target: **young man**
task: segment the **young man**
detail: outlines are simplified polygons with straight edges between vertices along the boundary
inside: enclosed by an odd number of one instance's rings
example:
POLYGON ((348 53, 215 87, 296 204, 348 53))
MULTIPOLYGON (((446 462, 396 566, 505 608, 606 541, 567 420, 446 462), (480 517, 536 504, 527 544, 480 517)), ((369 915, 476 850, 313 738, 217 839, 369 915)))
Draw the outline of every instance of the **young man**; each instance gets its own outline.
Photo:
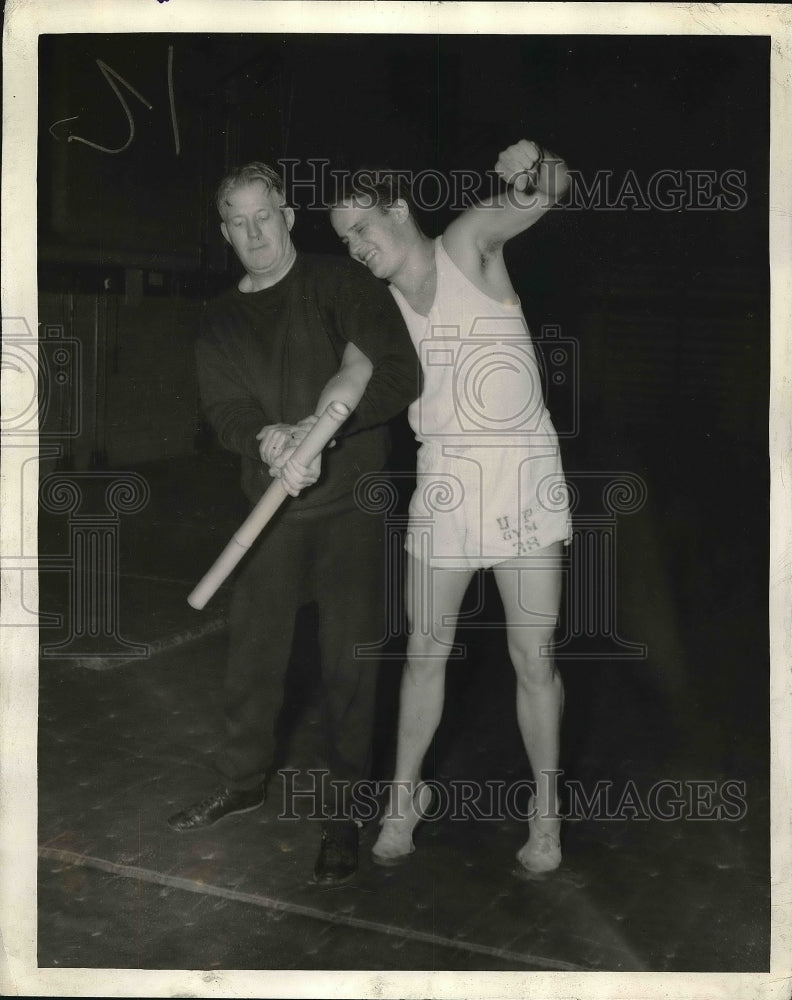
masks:
MULTIPOLYGON (((377 664, 355 658, 355 646, 379 641, 384 633, 384 551, 380 519, 356 508, 352 492, 361 474, 382 469, 388 456, 388 420, 404 409, 420 391, 419 364, 401 316, 385 286, 346 260, 298 253, 290 237, 295 218, 277 173, 263 163, 250 163, 222 180, 216 196, 223 236, 233 248, 245 271, 238 285, 209 305, 196 353, 202 405, 223 446, 242 455, 243 488, 253 504, 277 475, 293 497, 267 528, 247 559, 234 589, 230 622, 230 651, 225 683, 226 740, 216 762, 224 783, 214 794, 168 819, 173 830, 183 832, 207 826, 228 815, 256 808, 264 801, 273 756, 275 723, 283 700, 283 683, 290 656, 296 612, 305 602, 317 602, 326 725, 326 761, 330 780, 352 783, 367 776, 377 664), (356 407, 331 450, 310 469, 293 462, 292 453, 320 412, 335 398, 356 407)), ((334 884, 351 879, 357 867, 357 828, 327 785, 323 808, 326 819, 314 875, 317 882, 334 884)))
POLYGON ((568 187, 564 162, 525 139, 502 151, 494 169, 507 185, 503 192, 464 211, 436 241, 426 237, 414 219, 408 197, 384 175, 360 177, 331 212, 331 224, 354 258, 378 278, 387 279, 423 361, 424 389, 421 398, 409 408, 409 419, 419 441, 417 488, 411 503, 408 536, 407 606, 409 629, 407 660, 402 680, 396 768, 390 806, 372 856, 381 864, 398 863, 414 850, 412 833, 426 806, 419 784, 422 761, 443 712, 445 664, 455 631, 455 618, 473 572, 491 566, 504 604, 509 649, 517 677, 517 716, 537 787, 529 839, 517 854, 522 867, 532 872, 553 870, 561 862, 557 784, 563 686, 551 658, 544 654, 556 624, 560 595, 560 554, 569 533, 568 511, 556 433, 542 399, 541 383, 531 340, 503 258, 503 244, 535 224, 568 187))

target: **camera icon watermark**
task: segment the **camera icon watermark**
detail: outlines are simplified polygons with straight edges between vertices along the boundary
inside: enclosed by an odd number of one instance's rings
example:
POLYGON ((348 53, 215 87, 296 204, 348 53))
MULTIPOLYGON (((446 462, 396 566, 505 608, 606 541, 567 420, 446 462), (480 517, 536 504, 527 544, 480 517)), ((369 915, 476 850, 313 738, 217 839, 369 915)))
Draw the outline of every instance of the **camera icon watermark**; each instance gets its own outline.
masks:
POLYGON ((37 437, 48 440, 78 437, 82 428, 81 345, 78 339, 66 337, 62 326, 54 325, 43 326, 36 337, 23 317, 3 319, 3 352, 2 365, 9 382, 8 405, 3 408, 0 430, 4 436, 37 437))
POLYGON ((479 316, 464 335, 459 326, 434 324, 418 347, 427 387, 417 403, 419 436, 459 446, 510 445, 528 435, 540 439, 544 436, 570 437, 577 434, 579 423, 579 346, 575 338, 563 337, 559 325, 544 325, 539 336, 532 339, 522 315, 479 316), (553 388, 563 388, 567 398, 564 423, 559 427, 548 426, 549 417, 544 400, 553 388), (453 409, 441 408, 439 400, 453 399, 453 409))

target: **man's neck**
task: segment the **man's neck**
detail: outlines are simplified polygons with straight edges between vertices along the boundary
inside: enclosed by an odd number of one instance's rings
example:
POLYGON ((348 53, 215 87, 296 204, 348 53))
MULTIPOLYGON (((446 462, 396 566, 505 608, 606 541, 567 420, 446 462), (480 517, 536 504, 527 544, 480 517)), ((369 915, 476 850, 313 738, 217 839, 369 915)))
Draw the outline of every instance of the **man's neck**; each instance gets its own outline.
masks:
POLYGON ((293 244, 289 244, 289 249, 277 271, 263 275, 247 272, 240 281, 238 286, 240 291, 244 293, 257 292, 273 286, 279 282, 289 273, 297 258, 296 250, 293 244))
POLYGON ((389 280, 408 300, 422 295, 428 285, 434 281, 435 273, 435 259, 434 240, 422 233, 420 237, 410 249, 399 269, 389 280))

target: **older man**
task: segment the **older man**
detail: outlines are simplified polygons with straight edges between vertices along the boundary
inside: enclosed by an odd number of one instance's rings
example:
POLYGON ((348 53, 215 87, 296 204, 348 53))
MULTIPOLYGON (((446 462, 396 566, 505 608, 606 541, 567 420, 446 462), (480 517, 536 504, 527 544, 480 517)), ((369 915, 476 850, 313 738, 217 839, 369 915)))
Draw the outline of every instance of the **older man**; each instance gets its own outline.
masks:
MULTIPOLYGON (((330 779, 350 784, 366 776, 370 751, 377 665, 355 657, 355 646, 376 642, 384 635, 384 550, 380 518, 357 508, 352 491, 359 476, 385 466, 389 442, 387 422, 406 407, 420 392, 420 367, 401 315, 384 285, 346 259, 299 253, 290 237, 295 218, 277 173, 263 163, 249 163, 222 180, 217 195, 222 233, 245 269, 239 284, 210 304, 196 352, 202 404, 223 446, 242 455, 243 488, 253 504, 276 474, 294 497, 270 526, 245 564, 234 590, 230 627, 230 649, 225 686, 227 738, 216 760, 224 785, 206 799, 170 818, 170 826, 179 833, 204 827, 228 815, 257 808, 264 800, 273 757, 275 722, 283 701, 283 685, 291 650, 296 612, 304 603, 317 602, 326 730, 326 762, 330 779), (299 467, 291 457, 296 444, 330 399, 361 399, 320 468, 299 467)), ((333 794, 324 796, 322 844, 313 874, 319 883, 336 884, 353 877, 357 864, 357 827, 333 794)))

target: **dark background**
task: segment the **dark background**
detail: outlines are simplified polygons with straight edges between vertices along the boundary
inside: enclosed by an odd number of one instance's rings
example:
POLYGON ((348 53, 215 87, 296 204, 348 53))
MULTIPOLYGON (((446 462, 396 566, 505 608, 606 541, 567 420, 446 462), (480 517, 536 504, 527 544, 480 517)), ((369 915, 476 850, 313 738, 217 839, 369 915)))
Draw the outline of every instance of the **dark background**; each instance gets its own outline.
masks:
MULTIPOLYGON (((510 270, 550 376, 553 370, 541 327, 552 323, 575 344, 575 364, 545 386, 570 477, 627 472, 642 477, 649 491, 641 531, 625 542, 635 573, 622 572, 619 585, 657 608, 655 646, 685 647, 685 665, 668 657, 654 680, 674 704, 682 676, 694 681, 703 710, 728 723, 730 746, 743 732, 762 756, 767 726, 768 369, 768 268, 769 40, 755 37, 615 37, 204 35, 77 35, 41 37, 40 47, 39 239, 41 321, 78 345, 81 359, 66 389, 50 381, 44 433, 61 451, 49 464, 62 469, 146 468, 151 478, 196 460, 227 463, 202 420, 191 358, 202 301, 236 279, 238 268, 221 239, 212 194, 227 169, 251 159, 296 160, 295 177, 309 176, 308 160, 326 160, 334 170, 378 163, 416 171, 491 170, 499 150, 521 137, 533 138, 562 155, 588 187, 599 171, 611 171, 611 198, 631 170, 643 190, 656 171, 744 171, 746 199, 738 211, 630 207, 559 208, 506 248, 510 270), (750 685, 733 669, 725 678, 717 657, 693 652, 684 635, 703 643, 702 612, 745 647, 750 685), (108 154, 67 139, 71 133, 115 149, 127 141, 130 127, 120 102, 96 64, 100 58, 152 105, 150 109, 118 82, 135 124, 135 139, 122 153, 108 154), (179 144, 177 153, 167 91, 170 49, 179 144)), ((341 253, 323 210, 311 207, 309 190, 294 192, 298 249, 341 253)), ((234 483, 231 477, 201 474, 194 490, 154 489, 166 515, 177 513, 184 524, 204 502, 209 482, 234 483)), ((442 207, 428 219, 429 232, 440 232, 452 214, 442 207)), ((397 462, 410 463, 410 434, 401 426, 397 462)), ((234 484, 220 503, 236 518, 240 499, 234 484)))
MULTIPOLYGON (((769 282, 768 256, 769 38, 749 37, 194 35, 49 35, 40 39, 39 316, 44 334, 42 438, 59 452, 40 464, 47 470, 135 470, 146 478, 152 493, 145 511, 121 523, 121 562, 142 580, 171 579, 175 623, 186 613, 184 598, 245 513, 233 460, 219 450, 201 417, 192 356, 203 300, 237 279, 238 266, 221 239, 213 194, 226 170, 250 159, 297 160, 300 178, 309 159, 326 160, 334 170, 376 163, 413 171, 490 170, 502 148, 525 136, 559 153, 589 187, 599 171, 610 171, 613 196, 631 170, 643 189, 656 171, 745 171, 745 202, 739 210, 630 208, 559 208, 506 247, 510 271, 548 375, 546 389, 569 480, 582 488, 573 565, 583 566, 582 524, 605 513, 593 477, 639 476, 648 494, 642 509, 616 518, 612 558, 600 576, 580 583, 593 602, 613 591, 617 634, 577 635, 561 666, 567 692, 563 765, 569 778, 629 777, 642 783, 669 778, 726 778, 748 781, 748 826, 687 824, 685 839, 702 832, 698 848, 651 826, 663 852, 699 870, 717 861, 724 882, 701 897, 721 969, 730 946, 708 913, 731 904, 756 925, 767 919, 768 904, 756 887, 766 879, 769 841, 768 470, 769 282), (135 141, 115 156, 66 139, 71 133, 113 148, 125 144, 130 127, 121 104, 95 63, 100 58, 151 103, 151 110, 119 83, 135 123, 135 141), (575 359, 556 384, 546 325, 556 325, 575 359), (723 862, 717 834, 742 840, 743 875, 723 862), (176 152, 168 95, 168 52, 171 47, 180 150, 176 152), (618 660, 619 640, 646 644, 646 658, 618 660)), ((528 767, 513 715, 513 677, 499 628, 460 631, 471 655, 448 672, 447 711, 427 765, 442 778, 528 767)), ((327 218, 299 188, 293 237, 299 250, 342 253, 327 218)), ((400 663, 398 657, 384 666, 376 776, 389 777, 400 663)), ((171 610, 148 582, 142 599, 121 604, 122 629, 144 643, 171 610)), ((676 932, 696 951, 686 878, 679 877, 676 932)), ((40 551, 63 552, 64 517, 42 519, 40 551)), ((641 876, 634 879, 636 913, 656 906, 655 886, 668 889, 641 876)), ((402 423, 397 429, 397 465, 410 466, 411 436, 402 423)), ((658 930, 647 915, 634 921, 662 951, 670 923, 658 930)), ((651 861, 639 824, 631 824, 637 870, 651 861)), ((497 598, 484 577, 484 620, 500 622, 497 598)), ((452 214, 442 207, 428 219, 428 232, 439 233, 452 214)), ((294 662, 315 665, 315 651, 306 638, 294 662)), ((569 576, 560 635, 570 634, 569 576)), ((622 868, 607 885, 619 901, 623 896, 622 868)), ((157 661, 143 663, 141 675, 157 685, 157 661)), ((171 682, 179 709, 187 693, 179 678, 171 682)), ((734 922, 739 943, 751 935, 734 922)))
MULTIPOLYGON (((558 210, 507 249, 511 271, 536 336, 542 323, 557 323, 581 344, 578 384, 589 449, 605 435, 616 448, 625 423, 640 429, 632 438, 664 453, 673 431, 674 447, 726 449, 732 462, 763 455, 767 396, 768 334, 767 202, 769 127, 769 42, 763 38, 607 37, 75 35, 42 37, 40 47, 39 225, 42 307, 49 321, 81 325, 98 344, 82 353, 90 376, 90 355, 109 346, 111 357, 98 362, 122 397, 116 410, 83 417, 81 439, 71 442, 76 460, 140 461, 188 450, 199 418, 194 394, 188 402, 183 363, 196 322, 190 306, 234 279, 236 269, 219 234, 212 191, 227 168, 250 159, 296 159, 295 177, 307 176, 305 161, 325 159, 334 170, 375 162, 415 170, 491 170, 500 149, 525 135, 560 153, 590 186, 598 171, 613 171, 609 189, 614 197, 629 170, 643 186, 657 170, 745 170, 747 199, 741 210, 558 210), (133 434, 121 427, 131 416, 123 385, 152 378, 170 395, 163 371, 177 364, 181 404, 170 447, 143 425, 133 434), (118 83, 135 120, 135 139, 124 152, 111 156, 66 138, 72 133, 116 149, 128 139, 129 126, 120 103, 95 62, 108 64, 153 105, 150 110, 118 83), (124 348, 162 322, 172 330, 146 346, 152 371, 129 370, 124 380, 124 348), (176 153, 168 99, 168 50, 171 46, 180 153, 176 153), (176 336, 180 347, 169 354, 162 340, 176 336), (83 291, 89 299, 63 300, 83 291)), ((324 212, 307 208, 308 192, 296 190, 298 248, 340 253, 324 212)), ((428 222, 439 233, 451 214, 440 208, 428 222)), ((165 424, 173 423, 173 407, 163 398, 165 424)))
MULTIPOLYGON (((50 378, 44 433, 60 447, 59 468, 171 467, 198 458, 224 461, 201 417, 191 353, 203 300, 236 279, 238 267, 221 238, 212 195, 226 170, 250 159, 296 160, 295 177, 309 176, 308 160, 327 160, 332 170, 382 163, 413 171, 491 170, 500 149, 521 137, 533 138, 562 155, 588 188, 599 171, 610 171, 612 199, 631 170, 642 189, 658 170, 745 172, 745 200, 739 210, 580 207, 576 198, 506 247, 510 271, 548 372, 546 391, 569 474, 626 471, 641 476, 649 489, 644 515, 653 537, 635 543, 654 552, 669 576, 646 595, 651 602, 663 591, 669 616, 664 636, 687 620, 694 633, 702 603, 738 626, 754 661, 748 695, 730 678, 729 711, 738 712, 746 696, 766 728, 768 501, 767 421, 769 360, 768 271, 769 39, 756 37, 193 35, 45 35, 40 41, 39 239, 41 321, 79 345, 80 371, 65 388, 50 378), (118 149, 130 136, 126 115, 95 60, 106 63, 152 105, 150 109, 118 82, 135 124, 134 142, 113 156, 66 138, 72 134, 118 149), (542 325, 555 324, 574 343, 575 364, 556 385, 542 325), (180 147, 177 154, 168 93, 169 49, 180 147)), ((342 253, 323 210, 310 207, 311 193, 295 189, 295 243, 303 250, 342 253)), ((201 487, 184 496, 165 490, 163 502, 186 520, 203 499, 201 487)), ((724 689, 717 662, 700 677, 706 691, 724 689)), ((440 232, 452 214, 441 207, 428 219, 429 232, 440 232)), ((410 463, 410 436, 401 426, 397 462, 410 463)))
MULTIPOLYGON (((521 137, 533 138, 562 155, 588 188, 606 170, 612 199, 630 174, 645 192, 650 177, 659 170, 714 171, 716 193, 725 170, 745 172, 745 198, 740 210, 636 207, 579 209, 585 197, 553 212, 506 248, 510 271, 548 373, 546 392, 569 470, 630 470, 647 480, 665 555, 680 572, 694 573, 698 559, 719 566, 730 579, 746 579, 746 566, 733 566, 736 541, 750 550, 749 571, 764 588, 767 562, 768 480, 769 271, 768 267, 769 39, 758 37, 246 35, 77 35, 40 38, 39 254, 41 322, 78 343, 81 370, 62 386, 51 364, 44 432, 62 449, 58 464, 66 468, 123 467, 217 452, 202 418, 192 364, 192 347, 204 298, 237 279, 238 266, 221 238, 212 195, 226 170, 250 159, 295 160, 294 177, 310 176, 309 160, 329 160, 329 170, 384 163, 412 171, 491 170, 500 149, 521 137), (95 60, 106 63, 152 105, 151 109, 116 81, 135 121, 135 141, 115 156, 66 139, 74 134, 115 149, 127 142, 130 127, 121 105, 95 60), (547 323, 575 342, 575 364, 557 385, 542 332, 547 323), (180 147, 177 155, 167 90, 169 49, 180 147)), ((294 192, 298 249, 342 253, 323 210, 309 207, 312 194, 302 186, 294 192)), ((440 232, 452 214, 441 207, 427 220, 430 233, 440 232)))

